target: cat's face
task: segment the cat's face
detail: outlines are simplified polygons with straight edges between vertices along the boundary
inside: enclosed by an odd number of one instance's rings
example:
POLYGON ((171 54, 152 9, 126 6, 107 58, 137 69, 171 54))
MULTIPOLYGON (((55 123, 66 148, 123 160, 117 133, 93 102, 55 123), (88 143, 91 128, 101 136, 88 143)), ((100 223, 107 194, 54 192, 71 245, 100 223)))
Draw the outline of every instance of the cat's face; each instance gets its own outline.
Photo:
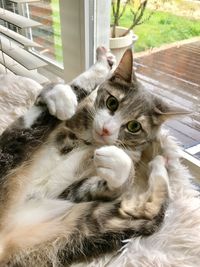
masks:
POLYGON ((94 140, 98 143, 103 144, 113 144, 117 143, 122 145, 134 147, 142 145, 154 138, 159 128, 160 123, 158 123, 154 109, 155 107, 152 96, 140 88, 136 85, 126 85, 122 83, 114 81, 107 81, 100 86, 95 103, 95 113, 92 132, 94 140))
POLYGON ((126 147, 139 148, 155 138, 162 123, 170 116, 177 114, 177 111, 172 110, 170 106, 154 96, 149 92, 141 87, 136 80, 133 70, 132 52, 128 49, 122 59, 112 78, 104 83, 99 87, 95 103, 95 114, 93 122, 92 133, 93 139, 96 143, 103 144, 119 144, 126 147))
POLYGON ((162 123, 168 118, 182 112, 171 107, 160 99, 155 97, 147 90, 142 88, 138 83, 133 72, 133 66, 132 51, 127 49, 119 65, 111 78, 103 83, 99 88, 97 92, 97 96, 91 98, 89 107, 83 105, 71 120, 67 121, 66 124, 79 138, 99 145, 119 145, 133 149, 137 148, 140 149, 147 143, 155 138, 162 123))

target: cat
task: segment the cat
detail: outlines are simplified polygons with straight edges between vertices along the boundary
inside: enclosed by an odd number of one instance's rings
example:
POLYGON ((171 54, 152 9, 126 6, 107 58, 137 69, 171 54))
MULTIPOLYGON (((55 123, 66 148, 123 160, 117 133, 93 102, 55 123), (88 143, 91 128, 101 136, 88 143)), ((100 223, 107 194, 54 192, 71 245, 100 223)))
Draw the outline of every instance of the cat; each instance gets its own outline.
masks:
POLYGON ((0 141, 0 180, 1 184, 0 191, 0 259, 2 266, 67 266, 77 261, 89 260, 102 254, 111 252, 120 248, 124 240, 132 236, 143 236, 151 234, 157 230, 163 218, 169 194, 168 176, 165 159, 162 155, 162 148, 158 138, 160 126, 168 118, 181 112, 173 109, 168 105, 148 92, 139 85, 133 72, 133 61, 131 49, 126 51, 118 67, 110 75, 110 68, 113 63, 105 48, 98 48, 97 53, 97 63, 88 71, 67 85, 53 85, 43 90, 36 103, 27 113, 7 129, 2 135, 0 141), (94 79, 93 75, 98 76, 99 79, 94 79))

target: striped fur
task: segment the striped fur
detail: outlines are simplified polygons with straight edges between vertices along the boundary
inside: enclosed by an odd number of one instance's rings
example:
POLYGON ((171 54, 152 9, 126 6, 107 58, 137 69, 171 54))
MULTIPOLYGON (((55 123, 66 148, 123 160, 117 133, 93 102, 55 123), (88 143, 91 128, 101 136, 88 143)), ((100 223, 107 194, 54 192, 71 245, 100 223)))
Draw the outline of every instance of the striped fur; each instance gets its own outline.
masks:
MULTIPOLYGON (((149 235, 157 230, 163 219, 169 195, 168 175, 165 165, 165 159, 160 155, 164 152, 159 140, 159 128, 163 121, 173 113, 170 107, 157 99, 140 86, 132 75, 132 53, 128 50, 125 54, 120 64, 110 79, 106 79, 110 71, 105 50, 101 48, 100 53, 101 64, 96 65, 103 67, 103 73, 97 83, 102 83, 98 89, 96 98, 90 95, 82 98, 78 92, 79 105, 75 114, 69 119, 63 122, 50 115, 46 107, 34 106, 28 114, 21 118, 4 132, 0 140, 1 163, 0 212, 0 222, 1 228, 0 237, 0 259, 2 266, 67 266, 75 262, 88 261, 103 254, 118 250, 123 244, 123 240, 133 236, 142 236, 149 235), (99 167, 94 164, 97 149, 106 145, 110 148, 114 145, 131 159, 132 165, 128 178, 118 187, 110 186, 106 177, 98 176, 99 167), (99 114, 103 114, 109 118, 107 124, 117 128, 117 139, 114 132, 112 138, 97 139, 93 130, 99 119, 99 114), (102 111, 106 109, 106 101, 111 94, 119 100, 119 108, 116 112, 102 111), (139 121, 142 127, 139 133, 133 134, 127 131, 126 124, 133 119, 139 121)), ((82 75, 70 85, 76 94, 79 90, 77 84, 88 75, 82 75)), ((91 88, 91 83, 80 90, 90 93, 97 86, 96 81, 91 88)), ((44 96, 41 94, 36 104, 45 103, 44 96)))

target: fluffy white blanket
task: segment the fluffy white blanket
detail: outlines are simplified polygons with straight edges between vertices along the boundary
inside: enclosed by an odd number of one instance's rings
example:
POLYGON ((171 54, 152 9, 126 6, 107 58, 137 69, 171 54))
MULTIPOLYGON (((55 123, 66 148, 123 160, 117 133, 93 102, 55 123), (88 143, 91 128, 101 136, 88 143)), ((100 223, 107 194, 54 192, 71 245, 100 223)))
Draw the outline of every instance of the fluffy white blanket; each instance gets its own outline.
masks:
MULTIPOLYGON (((190 181, 192 178, 189 172, 178 160, 174 160, 171 167, 170 178, 171 198, 164 222, 159 231, 146 238, 134 238, 126 242, 123 249, 114 255, 110 255, 94 261, 89 264, 79 264, 74 266, 78 267, 82 266, 86 267, 124 267, 122 266, 131 267, 200 267, 200 199, 197 191, 195 191, 190 181)), ((40 85, 29 79, 11 75, 0 75, 0 132, 17 117, 25 112, 28 106, 30 106, 41 89, 40 85)), ((173 158, 176 157, 179 149, 175 142, 167 135, 163 133, 163 141, 168 148, 173 158)))
POLYGON ((30 105, 34 102, 36 97, 39 93, 41 89, 41 85, 34 81, 28 78, 17 76, 13 74, 6 74, 8 75, 1 74, 0 77, 0 135, 4 129, 13 121, 18 117, 24 113, 30 105))

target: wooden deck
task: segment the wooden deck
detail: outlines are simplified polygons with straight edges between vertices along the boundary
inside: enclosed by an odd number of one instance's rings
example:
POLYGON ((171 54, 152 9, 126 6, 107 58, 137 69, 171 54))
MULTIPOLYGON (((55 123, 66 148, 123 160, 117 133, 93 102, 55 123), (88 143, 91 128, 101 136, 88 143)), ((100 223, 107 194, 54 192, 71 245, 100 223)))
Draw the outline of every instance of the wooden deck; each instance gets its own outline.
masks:
POLYGON ((166 99, 173 104, 187 109, 192 111, 191 115, 168 122, 165 124, 170 131, 182 144, 185 149, 196 157, 200 159, 200 83, 200 37, 198 40, 180 43, 175 46, 169 46, 165 49, 158 49, 157 51, 148 53, 143 53, 135 56, 135 65, 137 76, 142 83, 156 94, 166 99))

